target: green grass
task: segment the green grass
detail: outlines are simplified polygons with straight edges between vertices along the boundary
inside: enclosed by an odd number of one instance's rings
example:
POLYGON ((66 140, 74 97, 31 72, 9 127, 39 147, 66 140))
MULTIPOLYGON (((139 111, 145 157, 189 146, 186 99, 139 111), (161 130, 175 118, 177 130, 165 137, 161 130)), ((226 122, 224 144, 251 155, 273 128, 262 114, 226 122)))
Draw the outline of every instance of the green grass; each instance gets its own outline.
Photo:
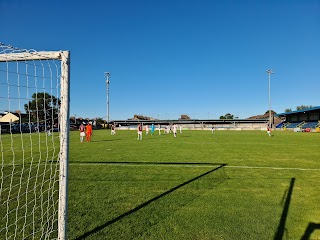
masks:
POLYGON ((49 240, 53 238, 57 235, 57 217, 59 172, 58 174, 59 165, 57 161, 59 152, 59 133, 53 133, 50 138, 44 133, 36 133, 26 134, 2 134, 0 140, 1 153, 0 176, 0 239, 44 239, 45 234, 49 240))
MULTIPOLYGON (((139 142, 135 131, 117 131, 117 135, 111 136, 110 131, 101 130, 93 132, 92 143, 79 143, 79 131, 70 132, 68 239, 232 239, 320 239, 320 154, 319 150, 320 134, 314 133, 273 132, 273 137, 268 137, 267 132, 255 131, 217 131, 213 134, 209 131, 185 131, 176 138, 171 135, 143 135, 143 140, 139 142)), ((16 235, 16 239, 44 239, 41 226, 52 230, 50 238, 56 236, 56 225, 57 213, 50 205, 57 205, 57 192, 52 192, 53 183, 57 187, 57 163, 51 159, 56 159, 60 147, 56 138, 48 139, 42 134, 32 134, 14 135, 12 140, 9 135, 1 135, 2 164, 1 168, 0 221, 0 239, 16 235), (3 227, 18 217, 18 224, 26 225, 26 232, 40 229, 33 237, 12 225, 6 231, 3 227), (29 188, 27 199, 21 190, 20 186, 29 188), (44 203, 34 210, 33 201, 44 203), (41 183, 43 178, 53 180, 41 183), (23 165, 21 161, 23 155, 26 161, 23 165), (18 209, 23 213, 22 218, 18 214, 18 209), (8 212, 7 205, 14 211, 8 212), (24 144, 22 152, 21 138, 24 144), (40 159, 42 164, 36 165, 40 159), (35 225, 30 223, 35 219, 35 225)))
POLYGON ((185 131, 175 138, 171 135, 144 135, 142 141, 137 141, 136 131, 117 131, 116 136, 111 136, 108 130, 94 131, 92 142, 79 144, 79 132, 71 132, 69 188, 69 220, 68 233, 69 239, 276 239, 279 234, 285 239, 301 239, 306 233, 313 239, 320 239, 320 188, 320 154, 319 150, 320 134, 310 133, 274 132, 270 139, 265 132, 255 131, 217 131, 213 134, 209 131, 185 131), (313 223, 318 224, 312 232, 306 228, 313 223))

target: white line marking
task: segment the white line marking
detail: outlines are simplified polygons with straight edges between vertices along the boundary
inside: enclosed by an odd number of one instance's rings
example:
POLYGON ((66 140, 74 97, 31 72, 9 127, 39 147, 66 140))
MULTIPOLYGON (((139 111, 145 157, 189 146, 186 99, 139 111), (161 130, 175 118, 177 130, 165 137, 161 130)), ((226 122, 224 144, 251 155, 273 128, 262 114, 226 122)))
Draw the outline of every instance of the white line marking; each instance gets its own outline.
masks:
MULTIPOLYGON (((211 168, 216 167, 221 165, 217 164, 207 165, 203 164, 203 166, 201 163, 197 164, 185 164, 187 163, 179 164, 170 164, 166 163, 162 164, 161 163, 157 164, 147 163, 131 163, 133 162, 127 163, 117 163, 111 162, 113 163, 104 162, 106 163, 89 163, 91 162, 86 163, 80 162, 82 163, 69 163, 69 165, 110 165, 131 166, 168 166, 172 167, 173 166, 180 167, 184 167, 205 168, 211 168)), ((312 171, 320 171, 320 169, 316 168, 315 169, 309 168, 299 168, 279 167, 271 167, 247 166, 232 166, 226 165, 225 168, 231 168, 252 169, 262 169, 283 170, 291 170, 312 171)))
POLYGON ((91 162, 86 163, 82 162, 78 163, 76 162, 72 162, 74 163, 69 163, 69 165, 109 165, 107 166, 113 165, 129 167, 140 167, 149 166, 162 167, 166 166, 171 167, 184 167, 203 168, 212 168, 221 166, 219 165, 204 165, 198 164, 200 165, 194 164, 167 164, 169 163, 164 164, 158 163, 160 164, 144 163, 116 163, 112 162, 112 163, 107 162, 103 163, 89 163, 91 162))

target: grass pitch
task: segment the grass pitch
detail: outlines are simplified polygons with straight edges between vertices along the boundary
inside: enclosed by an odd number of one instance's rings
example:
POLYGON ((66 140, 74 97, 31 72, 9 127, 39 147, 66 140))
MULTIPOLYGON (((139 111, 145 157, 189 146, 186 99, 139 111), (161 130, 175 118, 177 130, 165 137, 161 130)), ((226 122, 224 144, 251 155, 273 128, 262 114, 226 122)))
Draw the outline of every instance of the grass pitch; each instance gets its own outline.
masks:
POLYGON ((283 239, 320 239, 320 154, 319 150, 320 134, 310 133, 274 132, 272 137, 268 137, 266 132, 254 131, 217 131, 213 134, 209 131, 185 131, 176 138, 171 135, 143 135, 143 141, 138 141, 136 131, 118 131, 113 137, 108 130, 94 131, 91 143, 79 143, 79 132, 71 132, 69 183, 69 216, 68 235, 69 239, 283 239))

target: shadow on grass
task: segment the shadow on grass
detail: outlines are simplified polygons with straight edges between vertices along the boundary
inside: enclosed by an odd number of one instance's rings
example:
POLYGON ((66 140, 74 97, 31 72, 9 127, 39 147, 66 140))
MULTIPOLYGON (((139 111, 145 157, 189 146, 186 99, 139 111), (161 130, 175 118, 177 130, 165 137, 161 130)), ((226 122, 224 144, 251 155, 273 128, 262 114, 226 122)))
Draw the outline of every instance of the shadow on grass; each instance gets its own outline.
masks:
POLYGON ((111 139, 97 140, 91 140, 91 142, 110 142, 117 141, 121 141, 121 139, 115 138, 116 139, 111 139))
POLYGON ((290 204, 292 194, 295 181, 295 178, 292 178, 290 184, 289 188, 288 189, 285 193, 287 193, 286 198, 286 199, 281 217, 278 227, 277 231, 274 237, 274 240, 282 240, 285 230, 285 225, 287 217, 290 204))
POLYGON ((180 135, 179 133, 178 138, 189 138, 191 136, 189 135, 181 135, 183 134, 180 135))
POLYGON ((320 229, 320 224, 318 223, 319 224, 311 222, 310 222, 304 234, 301 238, 301 240, 309 240, 314 230, 319 229, 320 229))
MULTIPOLYGON (((126 217, 142 209, 143 208, 169 194, 170 194, 184 186, 185 186, 213 172, 223 168, 223 167, 227 165, 228 164, 219 164, 220 165, 198 176, 178 185, 163 193, 141 204, 127 212, 122 214, 115 218, 91 230, 76 238, 76 240, 84 239, 100 231, 109 226, 126 217)), ((149 163, 152 164, 174 164, 172 163, 149 163)), ((174 163, 177 164, 189 164, 191 163, 174 163)), ((192 164, 196 164, 203 165, 203 163, 199 164, 200 163, 192 163, 192 164)), ((135 161, 134 164, 138 164, 135 161)), ((147 164, 144 161, 143 164, 147 164)), ((213 165, 212 162, 211 165, 213 165)))

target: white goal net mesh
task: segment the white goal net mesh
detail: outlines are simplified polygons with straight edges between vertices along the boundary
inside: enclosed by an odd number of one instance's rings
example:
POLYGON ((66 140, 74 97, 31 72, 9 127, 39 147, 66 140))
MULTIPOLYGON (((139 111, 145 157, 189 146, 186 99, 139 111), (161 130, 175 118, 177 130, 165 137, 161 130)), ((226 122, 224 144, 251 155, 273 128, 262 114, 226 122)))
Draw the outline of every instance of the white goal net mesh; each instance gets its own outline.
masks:
POLYGON ((57 239, 59 230, 58 224, 59 214, 59 200, 60 196, 59 189, 61 169, 61 140, 69 142, 60 130, 63 123, 68 125, 65 121, 69 118, 68 108, 63 107, 62 99, 70 97, 62 95, 61 88, 62 75, 64 71, 59 56, 62 52, 48 54, 31 50, 22 50, 0 43, 0 147, 1 151, 0 182, 0 239, 57 239))

